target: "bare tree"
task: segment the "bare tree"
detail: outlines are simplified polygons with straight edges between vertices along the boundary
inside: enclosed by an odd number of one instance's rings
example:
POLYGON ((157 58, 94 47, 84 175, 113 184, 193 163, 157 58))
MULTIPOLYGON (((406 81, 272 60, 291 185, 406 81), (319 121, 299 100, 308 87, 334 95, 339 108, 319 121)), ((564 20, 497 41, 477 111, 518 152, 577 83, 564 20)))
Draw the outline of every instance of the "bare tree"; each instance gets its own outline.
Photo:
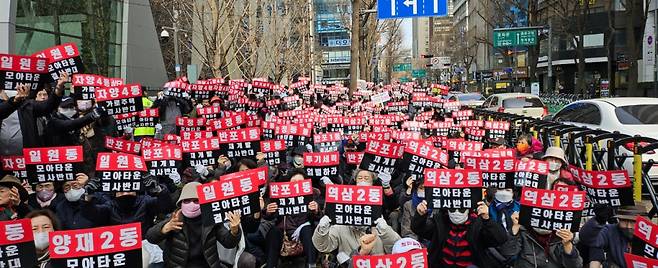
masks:
POLYGON ((633 18, 626 21, 624 29, 627 41, 626 52, 629 63, 628 75, 627 92, 627 96, 643 96, 644 94, 643 90, 638 87, 638 64, 637 62, 640 58, 642 47, 642 42, 637 40, 643 40, 643 37, 638 37, 637 34, 643 35, 651 1, 652 0, 621 0, 621 6, 625 9, 624 13, 626 18, 633 18))
POLYGON ((386 40, 385 44, 381 46, 381 52, 380 57, 383 62, 383 70, 381 70, 385 75, 385 83, 392 83, 392 78, 393 66, 398 63, 402 63, 401 62, 405 55, 410 55, 410 53, 406 53, 402 49, 403 32, 400 29, 401 21, 395 21, 392 23, 383 31, 386 36, 386 40))

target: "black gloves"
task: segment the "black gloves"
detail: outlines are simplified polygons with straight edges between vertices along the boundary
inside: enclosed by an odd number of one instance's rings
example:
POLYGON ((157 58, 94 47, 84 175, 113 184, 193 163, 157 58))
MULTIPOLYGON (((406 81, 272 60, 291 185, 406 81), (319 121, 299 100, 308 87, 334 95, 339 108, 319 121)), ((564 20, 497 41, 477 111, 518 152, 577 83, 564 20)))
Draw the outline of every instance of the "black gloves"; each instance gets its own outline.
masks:
POLYGON ((97 191, 100 187, 100 179, 98 178, 93 178, 89 180, 84 187, 85 191, 87 195, 91 195, 97 191))
POLYGON ((91 117, 95 120, 96 120, 103 116, 107 115, 107 112, 105 108, 101 106, 97 107, 95 107, 91 112, 91 117))
POLYGON ((158 182, 157 178, 149 173, 143 177, 142 181, 142 185, 146 193, 153 196, 158 195, 163 189, 158 182))

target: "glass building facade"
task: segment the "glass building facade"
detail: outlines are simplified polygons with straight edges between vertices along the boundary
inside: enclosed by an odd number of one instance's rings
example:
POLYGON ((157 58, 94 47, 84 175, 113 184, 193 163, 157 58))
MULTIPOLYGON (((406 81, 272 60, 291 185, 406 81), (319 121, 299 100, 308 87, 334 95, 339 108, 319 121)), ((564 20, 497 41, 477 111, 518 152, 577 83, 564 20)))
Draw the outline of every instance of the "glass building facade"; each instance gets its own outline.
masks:
POLYGON ((317 79, 324 84, 331 84, 348 80, 350 60, 350 50, 351 40, 349 32, 345 26, 346 23, 350 23, 351 17, 351 0, 314 0, 315 22, 315 32, 322 55, 322 77, 317 79))
POLYGON ((87 73, 93 73, 111 77, 121 77, 121 65, 123 1, 119 0, 78 0, 74 1, 52 0, 18 0, 17 4, 16 15, 15 44, 16 54, 28 55, 55 45, 72 42, 78 45, 87 73))

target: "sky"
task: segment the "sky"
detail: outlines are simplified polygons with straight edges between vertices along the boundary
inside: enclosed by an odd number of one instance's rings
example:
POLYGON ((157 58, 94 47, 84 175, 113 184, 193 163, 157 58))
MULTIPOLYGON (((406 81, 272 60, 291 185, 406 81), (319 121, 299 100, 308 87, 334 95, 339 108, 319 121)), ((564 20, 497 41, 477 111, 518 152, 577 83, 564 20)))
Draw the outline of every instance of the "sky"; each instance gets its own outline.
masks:
POLYGON ((406 18, 408 19, 403 19, 402 26, 401 24, 403 35, 403 48, 411 49, 412 45, 412 19, 406 18))

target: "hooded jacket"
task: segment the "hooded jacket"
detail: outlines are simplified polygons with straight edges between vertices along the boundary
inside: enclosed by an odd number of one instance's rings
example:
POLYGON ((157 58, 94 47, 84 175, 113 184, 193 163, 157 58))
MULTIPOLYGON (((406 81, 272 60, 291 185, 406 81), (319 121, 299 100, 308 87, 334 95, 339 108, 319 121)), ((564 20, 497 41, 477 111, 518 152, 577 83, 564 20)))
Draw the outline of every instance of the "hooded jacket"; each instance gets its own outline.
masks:
MULTIPOLYGON (((319 226, 314 232, 312 238, 313 244, 319 252, 326 253, 330 253, 337 249, 338 253, 337 258, 340 264, 350 259, 352 252, 360 247, 359 239, 367 233, 350 226, 342 225, 331 225, 326 233, 319 232, 319 226)), ((381 233, 377 231, 373 231, 377 236, 371 255, 391 254, 392 248, 395 242, 402 238, 388 225, 381 233)))
POLYGON ((506 244, 500 249, 501 253, 509 257, 516 257, 513 267, 518 268, 524 268, 528 267, 539 268, 578 268, 583 267, 583 263, 575 244, 571 254, 567 254, 564 250, 562 242, 554 237, 549 243, 548 256, 546 255, 545 250, 534 237, 530 233, 524 226, 521 226, 517 235, 510 235, 511 242, 506 244))

